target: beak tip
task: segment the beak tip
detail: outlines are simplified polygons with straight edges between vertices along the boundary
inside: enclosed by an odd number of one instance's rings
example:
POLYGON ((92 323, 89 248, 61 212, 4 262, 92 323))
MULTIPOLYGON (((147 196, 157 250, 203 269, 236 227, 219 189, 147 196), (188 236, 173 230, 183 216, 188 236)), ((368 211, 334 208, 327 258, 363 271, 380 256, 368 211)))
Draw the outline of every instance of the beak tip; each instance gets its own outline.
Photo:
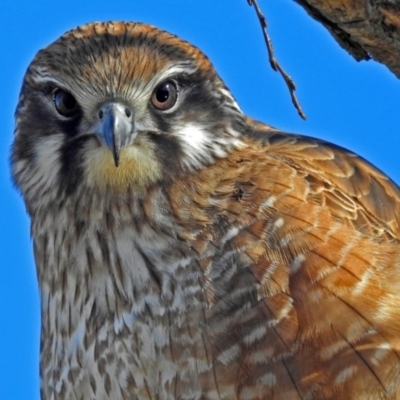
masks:
POLYGON ((116 167, 118 168, 120 163, 119 156, 119 155, 114 154, 114 161, 115 167, 116 167))
POLYGON ((115 167, 119 168, 118 167, 120 163, 120 157, 121 145, 119 141, 117 141, 117 135, 114 134, 114 139, 112 147, 112 151, 115 167))

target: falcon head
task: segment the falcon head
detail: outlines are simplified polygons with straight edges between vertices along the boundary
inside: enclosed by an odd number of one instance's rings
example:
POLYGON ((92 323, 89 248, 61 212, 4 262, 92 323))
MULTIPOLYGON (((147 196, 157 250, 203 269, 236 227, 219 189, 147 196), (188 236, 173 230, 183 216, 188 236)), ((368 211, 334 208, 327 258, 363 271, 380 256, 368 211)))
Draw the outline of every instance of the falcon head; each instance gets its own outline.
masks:
POLYGON ((38 201, 52 201, 62 192, 68 196, 80 190, 115 192, 133 188, 139 192, 157 182, 165 182, 202 167, 227 154, 240 145, 239 132, 243 131, 244 117, 231 94, 217 74, 207 57, 195 47, 173 35, 144 24, 111 22, 89 24, 70 31, 36 55, 25 76, 16 115, 16 129, 12 157, 14 179, 24 196, 29 210, 38 201))

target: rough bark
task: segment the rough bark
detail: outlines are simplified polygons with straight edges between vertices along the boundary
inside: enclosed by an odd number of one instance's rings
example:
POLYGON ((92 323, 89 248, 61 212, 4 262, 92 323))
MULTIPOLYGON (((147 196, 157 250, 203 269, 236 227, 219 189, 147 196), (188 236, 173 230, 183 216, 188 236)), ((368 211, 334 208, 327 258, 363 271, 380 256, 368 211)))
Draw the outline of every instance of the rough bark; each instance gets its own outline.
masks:
POLYGON ((293 0, 298 3, 315 19, 320 22, 326 27, 341 46, 346 50, 357 60, 367 60, 371 58, 386 65, 399 79, 400 77, 400 0, 293 0))

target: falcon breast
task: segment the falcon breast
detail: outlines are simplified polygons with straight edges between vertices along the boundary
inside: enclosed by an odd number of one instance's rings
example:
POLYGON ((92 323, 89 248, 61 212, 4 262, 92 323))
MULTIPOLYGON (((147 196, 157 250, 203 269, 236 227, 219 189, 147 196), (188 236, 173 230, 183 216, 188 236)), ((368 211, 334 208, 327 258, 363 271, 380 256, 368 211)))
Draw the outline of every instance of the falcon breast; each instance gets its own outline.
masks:
POLYGON ((400 267, 399 188, 379 170, 351 152, 316 139, 285 133, 246 117, 206 56, 197 48, 175 36, 143 23, 92 23, 70 31, 38 53, 25 74, 16 116, 16 128, 11 160, 13 178, 24 199, 29 214, 41 297, 41 395, 43 400, 110 399, 400 399, 400 267))

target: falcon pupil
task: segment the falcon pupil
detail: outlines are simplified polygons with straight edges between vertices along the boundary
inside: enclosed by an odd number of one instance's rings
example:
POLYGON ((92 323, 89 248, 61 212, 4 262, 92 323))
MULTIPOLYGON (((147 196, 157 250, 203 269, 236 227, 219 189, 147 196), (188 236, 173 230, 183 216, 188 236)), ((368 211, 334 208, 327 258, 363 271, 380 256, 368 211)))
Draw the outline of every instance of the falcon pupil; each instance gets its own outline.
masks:
POLYGON ((72 117, 77 113, 78 109, 78 104, 75 98, 69 93, 63 90, 59 89, 54 92, 54 101, 55 107, 59 114, 68 117, 72 117))
POLYGON ((63 107, 66 109, 71 110, 75 108, 76 104, 76 102, 74 98, 70 95, 66 94, 63 98, 63 107))
POLYGON ((168 100, 169 96, 169 84, 163 84, 158 90, 156 94, 156 98, 158 102, 163 103, 168 100))

